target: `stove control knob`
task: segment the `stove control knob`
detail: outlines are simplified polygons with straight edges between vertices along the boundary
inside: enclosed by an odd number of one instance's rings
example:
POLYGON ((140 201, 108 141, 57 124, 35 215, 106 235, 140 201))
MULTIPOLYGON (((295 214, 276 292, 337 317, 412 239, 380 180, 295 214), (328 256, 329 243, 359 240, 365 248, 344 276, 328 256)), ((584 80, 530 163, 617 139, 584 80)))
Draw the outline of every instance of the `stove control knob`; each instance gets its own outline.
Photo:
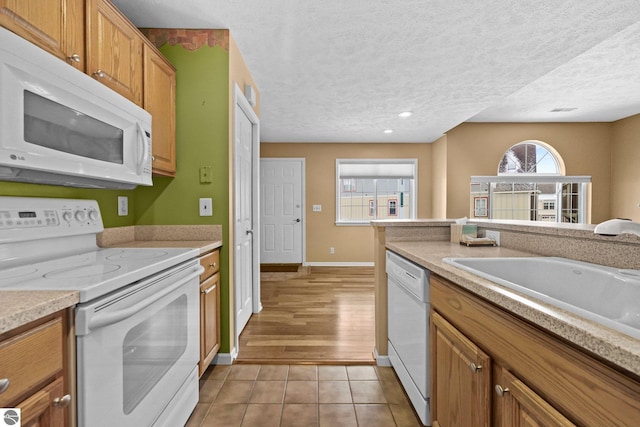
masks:
POLYGON ((94 209, 93 209, 88 212, 88 216, 89 220, 94 221, 98 220, 98 212, 94 209))
POLYGON ((77 210, 75 214, 75 218, 78 222, 82 222, 86 219, 86 215, 85 211, 81 210, 77 210))
POLYGON ((64 221, 69 222, 71 221, 73 217, 72 212, 68 211, 64 211, 66 212, 63 212, 62 217, 64 221))

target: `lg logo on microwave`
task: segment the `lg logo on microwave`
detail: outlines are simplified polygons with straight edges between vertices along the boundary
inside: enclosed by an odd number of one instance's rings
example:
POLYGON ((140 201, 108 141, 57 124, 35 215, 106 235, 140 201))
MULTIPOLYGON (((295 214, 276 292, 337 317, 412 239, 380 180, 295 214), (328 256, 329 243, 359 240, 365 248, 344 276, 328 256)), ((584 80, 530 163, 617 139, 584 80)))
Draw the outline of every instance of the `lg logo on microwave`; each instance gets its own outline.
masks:
POLYGON ((14 154, 9 155, 10 159, 15 160, 25 161, 27 159, 23 156, 19 156, 14 154))

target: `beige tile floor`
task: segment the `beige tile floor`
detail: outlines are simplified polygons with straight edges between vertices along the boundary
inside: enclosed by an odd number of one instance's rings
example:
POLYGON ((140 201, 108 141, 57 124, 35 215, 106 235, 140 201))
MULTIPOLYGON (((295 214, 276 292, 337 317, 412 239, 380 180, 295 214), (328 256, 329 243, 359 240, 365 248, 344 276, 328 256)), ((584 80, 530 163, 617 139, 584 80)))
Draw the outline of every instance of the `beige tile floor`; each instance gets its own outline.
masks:
POLYGON ((239 364, 230 366, 216 365, 209 368, 200 380, 200 397, 199 402, 186 427, 202 426, 249 427, 288 427, 292 426, 309 427, 319 426, 342 427, 352 426, 383 427, 415 427, 422 426, 392 368, 374 366, 294 365, 249 365, 239 364))

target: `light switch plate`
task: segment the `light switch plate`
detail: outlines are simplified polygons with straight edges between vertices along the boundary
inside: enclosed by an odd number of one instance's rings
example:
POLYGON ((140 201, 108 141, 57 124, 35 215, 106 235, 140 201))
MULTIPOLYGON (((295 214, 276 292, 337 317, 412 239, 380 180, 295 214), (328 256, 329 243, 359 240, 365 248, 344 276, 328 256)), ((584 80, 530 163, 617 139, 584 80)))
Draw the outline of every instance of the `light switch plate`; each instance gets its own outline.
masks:
POLYGON ((204 167, 200 167, 199 171, 200 175, 200 183, 212 183, 212 171, 210 166, 202 166, 204 167))
POLYGON ((200 198, 199 201, 199 212, 200 216, 212 216, 212 198, 200 198))
POLYGON ((128 214, 128 197, 126 196, 118 196, 117 201, 118 199, 118 216, 127 216, 128 214))

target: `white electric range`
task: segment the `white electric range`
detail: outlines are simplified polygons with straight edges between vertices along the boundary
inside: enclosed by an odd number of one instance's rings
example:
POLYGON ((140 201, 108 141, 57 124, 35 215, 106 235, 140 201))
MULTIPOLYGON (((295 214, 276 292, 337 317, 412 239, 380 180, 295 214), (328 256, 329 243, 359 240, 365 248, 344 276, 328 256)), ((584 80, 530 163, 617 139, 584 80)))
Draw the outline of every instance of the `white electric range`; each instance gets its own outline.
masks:
POLYGON ((97 201, 88 200, 0 197, 0 290, 62 290, 79 292, 80 303, 75 309, 78 421, 78 426, 183 426, 198 401, 199 313, 199 276, 203 269, 196 258, 199 252, 195 249, 98 248, 95 235, 104 229, 97 201))

